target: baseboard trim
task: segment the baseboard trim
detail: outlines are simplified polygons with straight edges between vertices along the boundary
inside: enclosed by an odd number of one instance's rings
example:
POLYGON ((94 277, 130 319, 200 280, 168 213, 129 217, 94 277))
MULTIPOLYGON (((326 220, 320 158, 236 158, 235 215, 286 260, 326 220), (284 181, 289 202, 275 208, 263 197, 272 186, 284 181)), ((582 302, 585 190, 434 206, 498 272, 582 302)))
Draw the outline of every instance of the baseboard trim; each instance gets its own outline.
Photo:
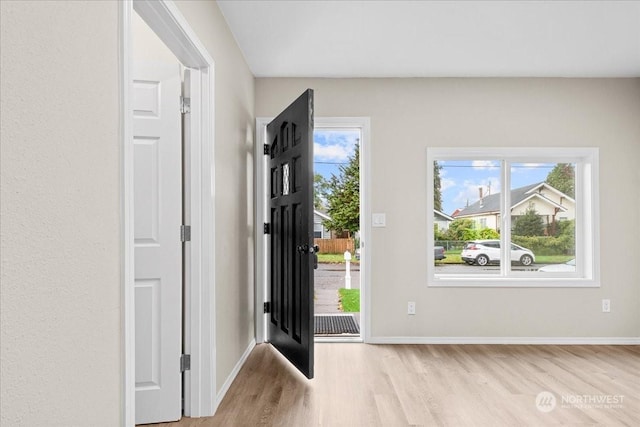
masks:
POLYGON ((231 385, 235 379, 248 358, 250 354, 256 345, 255 339, 252 339, 248 346, 238 361, 234 368, 217 394, 216 398, 215 407, 216 411, 229 389, 231 385))
POLYGON ((370 337, 366 342, 370 344, 470 344, 537 345, 640 345, 640 337, 370 337))

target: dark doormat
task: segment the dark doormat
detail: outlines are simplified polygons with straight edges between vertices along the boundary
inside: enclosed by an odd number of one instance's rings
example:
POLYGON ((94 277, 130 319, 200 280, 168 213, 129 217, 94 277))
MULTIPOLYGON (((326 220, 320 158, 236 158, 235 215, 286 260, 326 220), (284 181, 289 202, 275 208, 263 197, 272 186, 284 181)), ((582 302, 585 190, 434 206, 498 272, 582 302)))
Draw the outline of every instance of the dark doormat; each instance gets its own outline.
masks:
POLYGON ((315 335, 329 335, 352 334, 360 335, 359 327, 353 315, 315 315, 315 335))

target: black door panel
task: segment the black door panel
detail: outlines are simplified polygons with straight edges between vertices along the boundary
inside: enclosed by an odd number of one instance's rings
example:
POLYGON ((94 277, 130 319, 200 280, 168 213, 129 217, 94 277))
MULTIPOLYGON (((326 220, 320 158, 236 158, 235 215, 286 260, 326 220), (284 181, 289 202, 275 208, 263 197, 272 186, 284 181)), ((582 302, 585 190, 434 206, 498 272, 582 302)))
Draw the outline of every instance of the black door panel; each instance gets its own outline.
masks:
POLYGON ((309 89, 295 101, 267 126, 267 139, 269 146, 269 213, 271 226, 270 259, 270 290, 269 341, 308 378, 313 378, 314 337, 313 312, 314 259, 313 242, 313 91, 309 89))

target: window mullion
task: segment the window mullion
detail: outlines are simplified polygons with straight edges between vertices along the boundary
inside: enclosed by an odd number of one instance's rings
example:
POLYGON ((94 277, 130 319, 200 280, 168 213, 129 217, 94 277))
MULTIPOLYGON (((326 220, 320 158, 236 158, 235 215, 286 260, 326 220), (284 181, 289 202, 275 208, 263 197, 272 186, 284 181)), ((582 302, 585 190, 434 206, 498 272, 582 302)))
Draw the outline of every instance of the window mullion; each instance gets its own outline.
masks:
POLYGON ((511 181, 510 171, 512 163, 507 160, 502 160, 501 163, 501 224, 500 236, 501 258, 500 267, 502 276, 507 276, 511 274, 510 246, 511 238, 511 199, 510 195, 511 181))

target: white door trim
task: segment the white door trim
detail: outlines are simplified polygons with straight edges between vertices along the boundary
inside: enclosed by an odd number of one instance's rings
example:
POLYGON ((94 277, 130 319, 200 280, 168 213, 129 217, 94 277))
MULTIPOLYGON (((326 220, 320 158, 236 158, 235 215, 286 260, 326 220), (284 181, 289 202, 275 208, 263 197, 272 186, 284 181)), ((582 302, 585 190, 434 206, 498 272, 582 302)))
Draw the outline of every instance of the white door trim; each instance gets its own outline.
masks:
MULTIPOLYGON (((362 231, 361 246, 361 298, 364 303, 364 311, 361 316, 361 336, 365 343, 370 341, 371 320, 370 315, 371 300, 369 288, 371 261, 371 193, 370 177, 371 165, 370 155, 371 149, 370 117, 314 117, 314 128, 332 128, 336 129, 357 128, 361 129, 360 162, 361 187, 360 226, 362 231)), ((256 343, 265 342, 267 337, 266 330, 267 324, 265 315, 260 315, 263 311, 263 303, 267 294, 267 269, 268 263, 267 240, 264 235, 262 226, 266 221, 267 192, 265 175, 267 168, 266 158, 263 152, 263 147, 266 142, 266 126, 274 118, 258 117, 256 121, 255 174, 255 186, 256 190, 255 209, 256 226, 255 231, 256 286, 255 297, 255 321, 256 343)))
POLYGON ((191 108, 192 123, 190 185, 190 204, 192 235, 190 264, 187 271, 191 281, 187 285, 185 328, 187 351, 191 356, 191 369, 185 376, 185 415, 196 417, 214 415, 216 399, 216 379, 215 372, 216 358, 214 309, 215 305, 214 184, 214 62, 174 3, 168 0, 124 0, 119 3, 120 45, 120 78, 121 194, 122 265, 123 373, 123 426, 135 426, 135 360, 134 305, 133 170, 132 122, 131 92, 132 42, 131 17, 134 9, 167 46, 182 64, 193 69, 192 76, 198 83, 200 91, 192 93, 191 108))

